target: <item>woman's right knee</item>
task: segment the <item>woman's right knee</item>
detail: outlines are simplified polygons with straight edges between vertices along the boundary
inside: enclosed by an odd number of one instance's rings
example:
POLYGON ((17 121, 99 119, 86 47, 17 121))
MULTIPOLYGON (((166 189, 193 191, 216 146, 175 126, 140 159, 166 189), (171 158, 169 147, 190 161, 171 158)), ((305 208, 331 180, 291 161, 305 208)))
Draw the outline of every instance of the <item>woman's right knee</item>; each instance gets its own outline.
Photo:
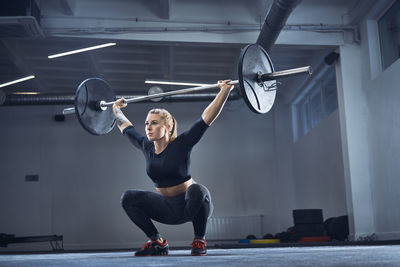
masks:
POLYGON ((125 192, 124 192, 121 197, 121 204, 123 208, 130 207, 138 205, 141 199, 143 199, 143 191, 135 190, 129 190, 125 192))

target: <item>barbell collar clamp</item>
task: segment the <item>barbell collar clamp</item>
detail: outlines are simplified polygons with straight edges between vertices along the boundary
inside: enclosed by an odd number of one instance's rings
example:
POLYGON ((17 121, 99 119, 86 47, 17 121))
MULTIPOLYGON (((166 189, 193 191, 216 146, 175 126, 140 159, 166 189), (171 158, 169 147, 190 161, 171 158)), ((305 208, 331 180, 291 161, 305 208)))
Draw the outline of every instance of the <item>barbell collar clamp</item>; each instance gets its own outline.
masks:
MULTIPOLYGON (((106 101, 102 100, 100 102, 99 100, 96 104, 97 109, 103 111, 107 110, 108 106, 106 105, 106 101)), ((115 104, 115 101, 114 102, 115 104)))

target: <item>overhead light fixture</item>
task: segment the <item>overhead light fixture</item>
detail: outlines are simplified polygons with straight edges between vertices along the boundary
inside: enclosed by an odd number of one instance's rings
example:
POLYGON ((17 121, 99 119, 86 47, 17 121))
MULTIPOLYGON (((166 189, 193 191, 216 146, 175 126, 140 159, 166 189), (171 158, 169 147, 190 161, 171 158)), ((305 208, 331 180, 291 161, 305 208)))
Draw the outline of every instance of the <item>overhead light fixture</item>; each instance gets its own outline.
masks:
POLYGON ((146 80, 145 83, 150 84, 156 84, 173 85, 191 86, 206 86, 211 84, 192 83, 181 82, 163 81, 150 80, 146 80))
POLYGON ((78 53, 85 52, 91 50, 103 48, 116 45, 116 43, 108 43, 100 45, 85 48, 61 53, 52 55, 49 55, 48 58, 51 59, 55 58, 69 55, 78 53))
POLYGON ((32 75, 30 76, 29 76, 19 79, 12 81, 6 83, 0 84, 0 88, 2 87, 6 87, 6 86, 18 83, 24 81, 35 78, 35 77, 36 76, 32 75))

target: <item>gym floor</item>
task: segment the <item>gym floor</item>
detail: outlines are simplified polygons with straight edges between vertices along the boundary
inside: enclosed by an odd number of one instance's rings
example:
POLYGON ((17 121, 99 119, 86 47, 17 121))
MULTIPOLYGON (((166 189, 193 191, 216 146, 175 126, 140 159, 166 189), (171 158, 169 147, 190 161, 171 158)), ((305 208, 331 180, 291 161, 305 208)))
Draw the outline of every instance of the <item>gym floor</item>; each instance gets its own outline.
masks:
POLYGON ((0 255, 0 266, 115 266, 228 266, 242 266, 246 265, 253 266, 399 266, 400 258, 400 245, 386 245, 384 246, 333 246, 266 248, 215 249, 209 249, 207 256, 199 257, 194 257, 190 256, 190 250, 171 250, 169 256, 155 257, 134 257, 132 251, 126 252, 88 253, 30 254, 16 255, 0 255))

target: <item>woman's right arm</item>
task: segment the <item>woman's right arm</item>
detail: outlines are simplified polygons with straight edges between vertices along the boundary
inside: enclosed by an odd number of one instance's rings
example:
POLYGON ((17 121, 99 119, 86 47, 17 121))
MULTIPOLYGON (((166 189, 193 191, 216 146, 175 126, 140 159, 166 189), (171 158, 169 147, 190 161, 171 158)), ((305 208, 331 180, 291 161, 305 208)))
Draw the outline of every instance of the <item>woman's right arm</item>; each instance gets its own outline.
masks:
POLYGON ((126 117, 121 110, 121 108, 125 108, 127 105, 124 98, 121 98, 114 103, 113 108, 113 112, 116 119, 116 123, 122 134, 123 132, 123 130, 129 126, 132 126, 132 124, 126 117))
POLYGON ((122 134, 128 137, 132 144, 137 148, 142 150, 143 151, 148 144, 151 143, 148 139, 136 131, 132 124, 125 116, 122 112, 121 109, 127 106, 127 104, 124 100, 126 99, 122 98, 121 98, 114 103, 113 107, 113 111, 116 118, 116 123, 118 126, 122 134))

